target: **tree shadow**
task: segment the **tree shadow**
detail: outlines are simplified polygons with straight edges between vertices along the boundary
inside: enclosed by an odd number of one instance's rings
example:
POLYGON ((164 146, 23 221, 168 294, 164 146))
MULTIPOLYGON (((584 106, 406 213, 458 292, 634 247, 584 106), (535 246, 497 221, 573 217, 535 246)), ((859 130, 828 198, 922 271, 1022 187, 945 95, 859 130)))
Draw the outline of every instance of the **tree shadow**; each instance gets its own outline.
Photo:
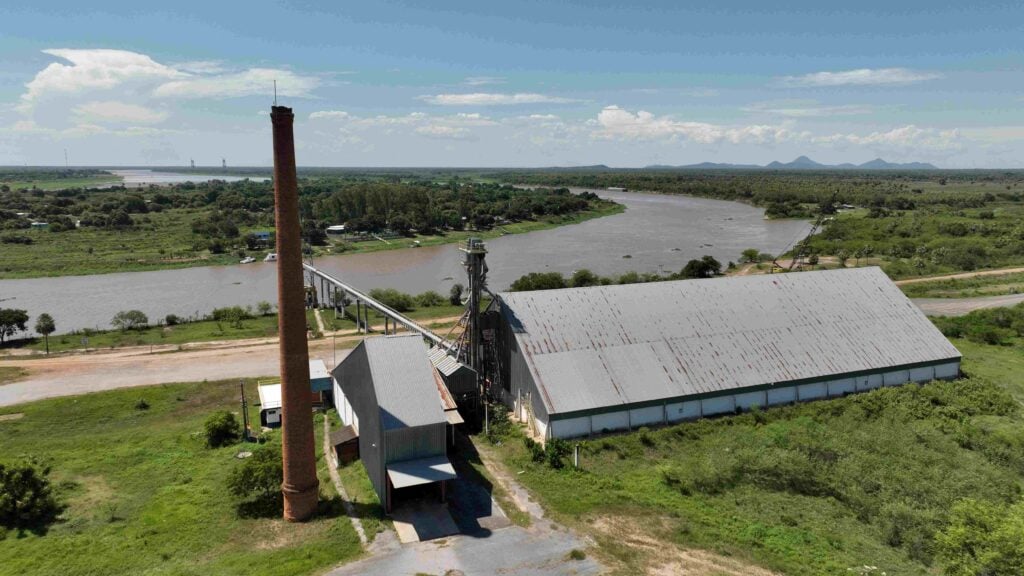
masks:
MULTIPOLYGON (((245 519, 258 519, 279 518, 283 516, 283 495, 279 492, 267 495, 262 495, 256 498, 240 502, 236 506, 236 512, 239 517, 245 519)), ((325 497, 322 493, 317 508, 315 518, 328 519, 335 518, 345 515, 343 500, 338 496, 325 497)), ((353 504, 357 509, 361 505, 353 504)))
POLYGON ((247 519, 280 518, 283 514, 283 495, 279 492, 262 495, 254 499, 239 502, 236 507, 237 515, 241 518, 247 519))

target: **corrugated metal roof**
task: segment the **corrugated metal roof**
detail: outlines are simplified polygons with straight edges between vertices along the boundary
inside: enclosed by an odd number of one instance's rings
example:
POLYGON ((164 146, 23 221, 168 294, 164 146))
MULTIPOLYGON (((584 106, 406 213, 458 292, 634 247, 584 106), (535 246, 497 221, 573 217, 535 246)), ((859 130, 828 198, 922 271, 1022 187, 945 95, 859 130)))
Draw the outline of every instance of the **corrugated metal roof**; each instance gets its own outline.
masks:
POLYGON ((698 394, 919 363, 959 359, 960 353, 878 267, 511 293, 500 293, 504 310, 549 414, 579 411, 698 394))
POLYGON ((446 422, 434 378, 434 370, 427 356, 423 338, 417 334, 396 336, 382 336, 363 340, 374 385, 378 405, 380 409, 383 429, 387 430, 405 427, 412 427, 446 422))
POLYGON ((446 376, 450 376, 462 368, 469 368, 449 355, 448 351, 438 346, 433 346, 429 351, 428 356, 431 362, 437 370, 446 376))

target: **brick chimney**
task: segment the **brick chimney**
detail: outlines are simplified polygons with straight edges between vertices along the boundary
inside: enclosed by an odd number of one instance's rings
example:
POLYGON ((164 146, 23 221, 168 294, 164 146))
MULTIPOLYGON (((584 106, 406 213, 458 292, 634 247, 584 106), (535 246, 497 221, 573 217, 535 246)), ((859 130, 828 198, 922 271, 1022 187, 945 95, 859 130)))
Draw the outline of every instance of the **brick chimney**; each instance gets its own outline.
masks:
POLYGON ((271 115, 273 130, 275 205, 278 279, 278 298, 280 349, 280 371, 282 383, 282 434, 284 518, 289 521, 304 521, 310 519, 316 511, 318 500, 318 482, 315 465, 315 452, 306 330, 305 302, 293 128, 294 116, 290 108, 273 105, 271 115))

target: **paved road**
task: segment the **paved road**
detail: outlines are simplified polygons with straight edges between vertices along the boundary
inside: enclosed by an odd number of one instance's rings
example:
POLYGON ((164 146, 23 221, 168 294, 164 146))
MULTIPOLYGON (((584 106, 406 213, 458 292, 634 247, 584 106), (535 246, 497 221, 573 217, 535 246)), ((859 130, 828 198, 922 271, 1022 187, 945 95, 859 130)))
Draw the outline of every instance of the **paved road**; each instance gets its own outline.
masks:
MULTIPOLYGON (((279 374, 277 341, 267 343, 242 345, 236 343, 216 345, 189 351, 150 354, 147 349, 136 348, 119 351, 36 359, 11 358, 0 361, 0 366, 19 366, 28 370, 29 374, 26 378, 10 384, 0 386, 0 407, 48 398, 123 388, 175 382, 187 382, 268 376, 279 374)), ((310 342, 310 356, 321 358, 330 366, 332 361, 332 341, 328 339, 310 342)), ((338 362, 347 354, 348 350, 338 349, 337 357, 338 362)))
POLYGON ((974 310, 988 308, 1012 306, 1019 303, 1024 302, 1024 294, 1015 294, 1011 295, 952 299, 938 298, 917 298, 912 300, 925 314, 933 316, 962 316, 974 310))
POLYGON ((600 574, 601 566, 588 557, 582 561, 568 559, 569 552, 575 548, 583 549, 587 546, 566 530, 550 530, 548 520, 544 525, 526 529, 515 526, 494 531, 486 537, 455 536, 439 540, 404 545, 381 551, 370 557, 341 567, 329 572, 327 576, 385 575, 390 576, 412 576, 418 573, 445 574, 450 570, 457 570, 466 576, 499 574, 511 576, 577 575, 600 574))

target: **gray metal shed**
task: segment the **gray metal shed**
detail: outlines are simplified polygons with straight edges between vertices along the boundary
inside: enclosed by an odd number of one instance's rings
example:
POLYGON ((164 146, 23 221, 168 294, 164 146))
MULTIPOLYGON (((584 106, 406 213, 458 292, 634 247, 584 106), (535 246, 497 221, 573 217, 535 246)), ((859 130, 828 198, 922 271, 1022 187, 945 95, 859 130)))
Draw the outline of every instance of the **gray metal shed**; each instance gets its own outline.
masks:
POLYGON ((800 401, 830 397, 890 385, 957 377, 961 355, 878 267, 852 269, 500 294, 502 319, 498 334, 503 398, 543 437, 572 437, 800 401))
POLYGON ((469 366, 460 362, 454 358, 443 347, 435 346, 429 350, 428 356, 431 362, 441 376, 445 384, 457 402, 467 398, 479 396, 479 391, 476 371, 469 366))
POLYGON ((433 367, 427 356, 427 350, 420 335, 367 337, 332 371, 336 382, 335 405, 345 424, 353 425, 359 435, 359 453, 372 484, 386 510, 390 511, 392 503, 392 488, 400 488, 455 478, 455 473, 446 456, 446 419, 439 396, 433 367))

